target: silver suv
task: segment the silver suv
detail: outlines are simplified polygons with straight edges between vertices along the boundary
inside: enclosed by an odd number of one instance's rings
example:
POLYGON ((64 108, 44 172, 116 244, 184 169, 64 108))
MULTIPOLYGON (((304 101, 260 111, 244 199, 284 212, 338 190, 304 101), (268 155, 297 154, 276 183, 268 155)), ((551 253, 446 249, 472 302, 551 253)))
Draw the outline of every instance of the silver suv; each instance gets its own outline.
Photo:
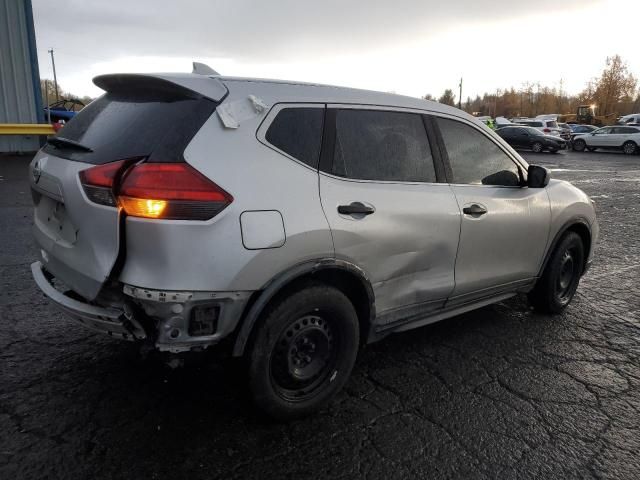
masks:
POLYGON ((159 350, 179 353, 217 346, 246 359, 250 387, 258 407, 280 419, 299 417, 320 408, 340 390, 350 375, 360 346, 399 331, 409 330, 527 292, 537 310, 557 314, 569 304, 590 261, 598 231, 594 207, 588 196, 565 181, 550 180, 546 169, 529 165, 497 135, 466 113, 437 103, 389 94, 309 84, 197 74, 102 75, 93 81, 107 92, 80 112, 32 160, 30 171, 35 212, 34 231, 41 258, 31 266, 38 287, 72 318, 90 328, 123 339, 150 343, 159 350))

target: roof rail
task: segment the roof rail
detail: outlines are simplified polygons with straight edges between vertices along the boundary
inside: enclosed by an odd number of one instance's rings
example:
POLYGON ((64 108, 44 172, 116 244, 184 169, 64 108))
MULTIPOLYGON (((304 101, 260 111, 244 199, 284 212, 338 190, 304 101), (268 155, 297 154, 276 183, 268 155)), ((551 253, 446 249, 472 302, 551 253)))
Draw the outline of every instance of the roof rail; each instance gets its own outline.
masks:
POLYGON ((193 62, 193 68, 192 73, 194 74, 205 75, 209 76, 210 75, 214 75, 219 76, 220 74, 207 65, 203 63, 197 62, 193 62))

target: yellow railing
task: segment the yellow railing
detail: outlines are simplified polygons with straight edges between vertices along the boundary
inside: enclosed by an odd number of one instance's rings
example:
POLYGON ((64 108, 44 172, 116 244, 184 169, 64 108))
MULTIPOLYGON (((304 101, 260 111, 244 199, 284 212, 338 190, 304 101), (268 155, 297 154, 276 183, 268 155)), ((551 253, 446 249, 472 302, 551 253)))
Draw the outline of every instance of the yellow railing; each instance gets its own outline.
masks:
POLYGON ((56 133, 51 124, 0 124, 0 135, 52 135, 56 133))

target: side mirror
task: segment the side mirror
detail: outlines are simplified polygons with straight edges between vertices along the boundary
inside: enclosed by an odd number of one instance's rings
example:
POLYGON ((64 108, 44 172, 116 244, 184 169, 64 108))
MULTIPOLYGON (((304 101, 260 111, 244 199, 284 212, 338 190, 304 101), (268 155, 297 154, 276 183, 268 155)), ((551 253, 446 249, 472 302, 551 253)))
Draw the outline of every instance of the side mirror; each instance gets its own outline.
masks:
POLYGON ((530 188, 543 188, 547 186, 549 182, 550 178, 550 172, 546 168, 539 166, 533 165, 528 166, 528 171, 527 186, 530 188))

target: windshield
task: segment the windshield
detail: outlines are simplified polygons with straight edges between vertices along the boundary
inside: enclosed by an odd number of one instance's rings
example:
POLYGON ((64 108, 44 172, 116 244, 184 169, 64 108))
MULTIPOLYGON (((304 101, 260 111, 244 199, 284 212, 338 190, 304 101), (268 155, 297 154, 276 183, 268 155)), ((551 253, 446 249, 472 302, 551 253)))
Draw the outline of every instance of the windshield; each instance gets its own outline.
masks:
POLYGON ((547 127, 550 128, 558 128, 558 123, 555 121, 547 121, 547 127))

